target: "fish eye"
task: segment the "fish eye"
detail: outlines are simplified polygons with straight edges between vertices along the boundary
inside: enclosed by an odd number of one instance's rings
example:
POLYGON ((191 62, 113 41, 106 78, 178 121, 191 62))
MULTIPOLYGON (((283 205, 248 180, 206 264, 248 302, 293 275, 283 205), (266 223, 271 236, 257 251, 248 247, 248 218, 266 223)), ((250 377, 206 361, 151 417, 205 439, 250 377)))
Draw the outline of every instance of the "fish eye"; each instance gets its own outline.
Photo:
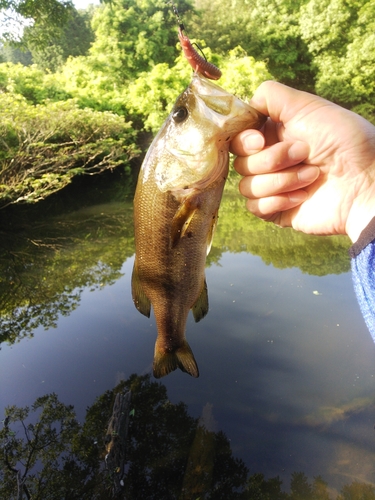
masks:
POLYGON ((172 116, 173 120, 177 123, 182 123, 187 117, 188 116, 188 112, 186 108, 184 107, 179 107, 173 112, 172 116))

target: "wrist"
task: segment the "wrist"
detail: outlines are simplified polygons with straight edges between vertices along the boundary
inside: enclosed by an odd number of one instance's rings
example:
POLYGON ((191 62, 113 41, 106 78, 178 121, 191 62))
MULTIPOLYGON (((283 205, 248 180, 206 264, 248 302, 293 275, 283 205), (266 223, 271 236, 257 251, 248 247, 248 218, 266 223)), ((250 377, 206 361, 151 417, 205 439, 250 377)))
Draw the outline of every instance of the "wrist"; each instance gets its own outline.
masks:
POLYGON ((366 228, 375 216, 375 183, 372 184, 365 193, 355 200, 347 218, 346 227, 346 233, 354 244, 358 240, 361 234, 366 228))
POLYGON ((349 250, 349 255, 353 258, 357 257, 362 251, 365 248, 372 242, 375 240, 375 217, 373 217, 369 223, 362 231, 359 237, 349 250))

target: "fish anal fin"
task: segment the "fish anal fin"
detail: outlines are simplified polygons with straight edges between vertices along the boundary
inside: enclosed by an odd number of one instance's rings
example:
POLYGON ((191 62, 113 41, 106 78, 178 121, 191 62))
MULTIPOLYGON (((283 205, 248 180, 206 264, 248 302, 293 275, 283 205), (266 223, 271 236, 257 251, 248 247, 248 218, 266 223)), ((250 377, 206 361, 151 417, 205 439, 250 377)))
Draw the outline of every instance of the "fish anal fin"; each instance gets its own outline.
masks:
POLYGON ((191 309, 194 317, 195 322, 198 322, 205 317, 208 312, 209 308, 208 296, 208 292, 206 280, 204 278, 204 284, 202 288, 201 292, 198 298, 191 309))
POLYGON ((136 262, 135 261, 133 269, 131 282, 132 294, 133 301, 138 311, 147 317, 150 317, 151 306, 151 302, 145 294, 138 275, 136 262))
POLYGON ((209 231, 207 237, 207 248, 206 252, 208 256, 212 246, 213 239, 215 232, 218 220, 218 208, 214 214, 213 213, 212 219, 212 223, 209 231))
POLYGON ((158 348, 158 342, 156 342, 153 366, 153 374, 155 378, 160 378, 167 375, 178 368, 196 378, 199 377, 199 370, 192 351, 186 340, 184 340, 181 346, 171 352, 166 352, 163 350, 158 348))
POLYGON ((177 245, 179 241, 188 231, 189 226, 192 219, 195 213, 199 207, 199 200, 197 196, 189 196, 182 202, 173 218, 172 222, 171 233, 171 247, 173 248, 177 245))

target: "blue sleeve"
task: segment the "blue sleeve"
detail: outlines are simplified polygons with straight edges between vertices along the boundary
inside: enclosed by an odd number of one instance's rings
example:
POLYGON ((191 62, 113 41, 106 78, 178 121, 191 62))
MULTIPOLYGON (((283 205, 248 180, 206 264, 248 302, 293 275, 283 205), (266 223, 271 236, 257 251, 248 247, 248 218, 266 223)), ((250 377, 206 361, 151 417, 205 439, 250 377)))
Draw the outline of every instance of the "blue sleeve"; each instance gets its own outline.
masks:
POLYGON ((351 262, 352 273, 355 291, 363 317, 374 341, 375 341, 375 240, 366 245, 358 254, 352 257, 351 262))

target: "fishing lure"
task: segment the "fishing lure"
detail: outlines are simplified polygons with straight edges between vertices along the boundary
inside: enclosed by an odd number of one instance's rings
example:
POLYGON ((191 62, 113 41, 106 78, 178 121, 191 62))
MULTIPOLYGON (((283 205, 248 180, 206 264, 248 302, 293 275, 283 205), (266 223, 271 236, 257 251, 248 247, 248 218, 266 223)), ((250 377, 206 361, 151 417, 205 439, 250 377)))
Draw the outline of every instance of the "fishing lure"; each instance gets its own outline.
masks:
POLYGON ((183 33, 184 29, 185 29, 183 24, 181 21, 177 8, 171 0, 170 3, 176 16, 179 26, 178 33, 178 37, 182 47, 183 52, 190 65, 191 65, 195 73, 199 73, 209 79, 217 80, 221 77, 222 73, 220 69, 213 64, 208 62, 205 58, 201 56, 193 46, 189 39, 187 35, 183 33))
POLYGON ((222 73, 220 69, 213 64, 209 62, 199 54, 193 46, 188 37, 183 33, 183 29, 180 24, 178 33, 178 37, 180 41, 184 55, 195 72, 201 74, 207 78, 213 80, 217 80, 221 77, 222 73))

